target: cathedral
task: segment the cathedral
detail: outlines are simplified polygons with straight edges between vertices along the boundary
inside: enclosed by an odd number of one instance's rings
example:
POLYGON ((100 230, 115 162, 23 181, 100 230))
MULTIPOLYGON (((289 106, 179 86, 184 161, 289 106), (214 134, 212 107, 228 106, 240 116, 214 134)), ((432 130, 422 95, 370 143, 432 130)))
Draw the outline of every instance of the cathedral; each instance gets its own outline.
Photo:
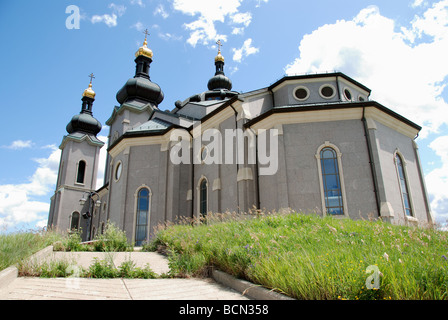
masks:
POLYGON ((218 53, 214 60, 216 72, 208 81, 207 90, 175 102, 173 111, 164 111, 157 108, 164 98, 163 89, 149 78, 153 55, 146 38, 135 55, 136 73, 116 94, 117 103, 105 125, 109 126, 108 146, 96 137, 103 125, 92 116, 95 97, 91 82, 82 95, 81 112, 72 118, 60 145, 61 157, 55 192, 51 199, 48 226, 64 231, 80 230, 84 241, 90 240, 103 231, 108 220, 126 232, 129 242, 139 246, 150 239, 157 225, 184 217, 194 218, 213 213, 229 212, 246 213, 254 208, 267 211, 290 209, 311 214, 356 219, 379 218, 394 224, 411 225, 425 225, 433 223, 416 141, 421 127, 379 103, 369 99, 371 90, 341 72, 286 76, 267 87, 244 93, 232 91, 233 83, 224 73, 224 61, 218 40, 218 53), (96 186, 100 150, 107 146, 104 186, 96 186))

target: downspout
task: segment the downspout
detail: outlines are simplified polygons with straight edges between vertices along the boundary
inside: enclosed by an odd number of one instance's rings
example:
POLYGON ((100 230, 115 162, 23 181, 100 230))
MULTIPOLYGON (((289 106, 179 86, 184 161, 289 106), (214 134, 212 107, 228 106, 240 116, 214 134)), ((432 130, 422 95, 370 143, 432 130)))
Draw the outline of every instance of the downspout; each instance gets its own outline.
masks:
MULTIPOLYGON (((239 193, 238 174, 239 170, 238 155, 238 138, 236 135, 236 155, 237 175, 236 174, 237 180, 236 184, 237 186, 237 205, 238 213, 240 213, 240 204, 239 193)), ((235 123, 235 130, 237 130, 238 129, 237 124, 237 117, 238 113, 235 109, 231 103, 230 106, 233 110, 234 111, 235 123)))
POLYGON ((272 90, 273 89, 268 89, 271 95, 273 107, 274 108, 276 107, 275 98, 274 94, 272 90))
POLYGON ((338 95, 338 101, 341 101, 341 95, 340 90, 339 83, 338 79, 339 81, 339 76, 336 76, 336 84, 338 95))
POLYGON ((365 116, 365 105, 363 108, 362 120, 364 129, 364 135, 365 135, 368 152, 369 160, 373 182, 374 192, 376 201, 376 205, 379 217, 381 216, 381 212, 380 208, 381 208, 379 196, 378 191, 378 184, 373 155, 371 142, 368 130, 367 122, 365 116))
POLYGON ((257 199, 257 209, 261 210, 260 191, 259 170, 258 155, 258 137, 253 129, 249 126, 249 128, 253 133, 255 135, 256 151, 255 162, 256 160, 255 166, 257 181, 256 185, 257 199))
POLYGON ((194 175, 194 161, 193 163, 194 157, 193 153, 194 147, 194 139, 192 133, 191 134, 190 130, 186 130, 190 135, 192 140, 190 158, 191 156, 191 162, 190 160, 191 166, 191 177, 192 175, 191 184, 191 217, 193 220, 194 216, 194 186, 195 182, 194 175))

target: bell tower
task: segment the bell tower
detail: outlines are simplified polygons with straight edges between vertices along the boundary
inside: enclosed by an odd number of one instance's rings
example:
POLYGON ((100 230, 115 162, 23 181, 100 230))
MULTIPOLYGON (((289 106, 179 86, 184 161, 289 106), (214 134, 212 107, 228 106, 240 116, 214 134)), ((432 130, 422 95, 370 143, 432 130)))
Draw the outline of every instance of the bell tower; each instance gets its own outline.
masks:
POLYGON ((51 199, 50 211, 48 223, 48 227, 57 229, 61 231, 81 230, 84 241, 89 235, 86 219, 82 218, 87 213, 92 214, 89 204, 80 202, 80 200, 89 197, 89 202, 97 199, 91 199, 93 192, 96 188, 99 154, 104 143, 97 138, 97 134, 101 131, 102 127, 101 123, 93 117, 92 109, 96 94, 92 88, 92 81, 95 76, 91 73, 89 87, 83 91, 82 98, 82 105, 80 113, 72 117, 66 128, 68 135, 64 136, 60 146, 61 152, 61 156, 55 192, 51 199))

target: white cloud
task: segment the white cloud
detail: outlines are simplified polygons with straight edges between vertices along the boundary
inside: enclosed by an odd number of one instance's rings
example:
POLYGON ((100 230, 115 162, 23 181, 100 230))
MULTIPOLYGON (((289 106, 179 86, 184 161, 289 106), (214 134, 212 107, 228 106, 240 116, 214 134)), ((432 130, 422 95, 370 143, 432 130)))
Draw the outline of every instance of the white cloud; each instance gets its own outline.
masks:
POLYGON ((20 140, 16 140, 11 143, 11 145, 7 146, 4 147, 6 148, 16 150, 27 148, 31 148, 33 144, 31 140, 25 140, 27 141, 20 140))
POLYGON ((93 24, 101 22, 105 23, 108 27, 113 27, 117 26, 117 15, 113 14, 112 15, 106 14, 105 14, 101 16, 97 15, 94 15, 91 19, 91 21, 93 24))
MULTIPOLYGON (((173 0, 173 9, 190 16, 197 17, 193 22, 184 24, 184 28, 190 32, 190 36, 187 40, 187 43, 194 47, 199 43, 207 46, 211 42, 213 43, 219 39, 225 42, 227 39, 227 35, 218 33, 216 29, 216 22, 225 23, 227 18, 231 24, 242 24, 245 28, 249 25, 252 17, 250 13, 239 13, 238 10, 241 4, 242 0, 228 0, 224 1, 218 0, 173 0)), ((234 29, 233 34, 238 34, 242 33, 242 29, 234 29)))
POLYGON ((235 35, 243 34, 244 30, 244 28, 240 28, 236 27, 232 29, 232 34, 235 35))
POLYGON ((236 24, 242 24, 246 27, 248 27, 251 22, 252 18, 252 17, 251 13, 247 12, 245 13, 237 13, 230 16, 232 22, 236 24))
POLYGON ((141 31, 141 32, 145 30, 143 29, 145 29, 143 24, 139 21, 138 22, 131 26, 131 28, 135 28, 137 31, 141 31))
POLYGON ((100 149, 100 154, 98 162, 98 171, 96 184, 96 188, 98 189, 103 186, 104 181, 105 169, 106 160, 107 156, 107 152, 108 140, 107 136, 98 136, 97 138, 106 144, 100 149))
POLYGON ((113 27, 117 26, 118 22, 117 23, 118 17, 119 17, 123 16, 126 10, 126 7, 122 5, 117 5, 113 3, 112 3, 108 6, 113 12, 112 14, 96 15, 92 16, 91 21, 93 24, 103 22, 101 23, 105 23, 108 27, 113 27))
POLYGON ((424 0, 414 0, 414 2, 410 5, 415 8, 416 7, 417 7, 421 6, 424 2, 424 0))
POLYGON ((40 158, 34 160, 38 165, 37 169, 27 183, 14 185, 10 184, 0 186, 0 227, 5 228, 13 228, 22 223, 33 223, 35 227, 42 225, 45 220, 45 224, 48 218, 49 206, 48 202, 37 201, 35 197, 47 195, 54 187, 56 181, 60 158, 60 151, 56 146, 52 146, 51 153, 48 158, 40 158))
POLYGON ((123 16, 126 10, 126 7, 123 5, 117 5, 113 3, 110 3, 108 7, 113 10, 113 12, 117 14, 119 17, 123 16))
POLYGON ((426 185, 430 196, 431 206, 433 212, 437 218, 438 222, 445 223, 443 222, 448 222, 448 150, 448 136, 440 136, 430 143, 429 147, 442 159, 442 167, 433 170, 425 176, 426 185))
POLYGON ((154 11, 154 15, 160 15, 165 19, 169 17, 169 15, 165 10, 162 4, 159 4, 154 11))
POLYGON ((252 47, 252 39, 250 38, 244 42, 242 48, 238 49, 233 48, 232 50, 234 54, 233 56, 233 60, 237 62, 240 62, 245 58, 250 55, 257 53, 259 50, 258 48, 252 47))
POLYGON ((141 7, 145 7, 145 5, 142 0, 130 0, 130 2, 132 5, 136 4, 140 6, 141 7))
POLYGON ((162 39, 168 41, 173 40, 178 41, 183 39, 183 37, 181 36, 177 36, 173 34, 169 33, 159 33, 158 36, 162 39))
POLYGON ((361 10, 353 20, 348 21, 342 20, 330 25, 325 25, 304 36, 300 43, 300 57, 284 68, 287 74, 330 71, 339 70, 354 78, 372 89, 372 98, 424 127, 419 136, 424 137, 430 132, 436 132, 443 123, 448 124, 448 105, 440 96, 445 86, 444 78, 448 77, 448 59, 444 56, 448 49, 448 35, 447 16, 448 0, 439 2, 425 12, 423 16, 417 17, 411 22, 411 27, 398 30, 395 21, 381 15, 378 8, 374 6, 361 10), (423 35, 428 35, 433 37, 429 42, 421 40, 423 35))

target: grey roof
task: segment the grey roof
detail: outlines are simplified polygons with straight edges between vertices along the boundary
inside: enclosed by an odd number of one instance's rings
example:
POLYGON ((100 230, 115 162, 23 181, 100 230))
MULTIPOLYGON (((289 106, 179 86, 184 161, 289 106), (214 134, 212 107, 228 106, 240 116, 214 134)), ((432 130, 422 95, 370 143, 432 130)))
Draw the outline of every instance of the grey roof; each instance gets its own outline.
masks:
POLYGON ((161 119, 155 118, 153 119, 148 121, 140 125, 133 128, 134 129, 129 130, 129 132, 150 131, 159 131, 167 129, 168 127, 172 125, 172 124, 168 122, 161 119))

